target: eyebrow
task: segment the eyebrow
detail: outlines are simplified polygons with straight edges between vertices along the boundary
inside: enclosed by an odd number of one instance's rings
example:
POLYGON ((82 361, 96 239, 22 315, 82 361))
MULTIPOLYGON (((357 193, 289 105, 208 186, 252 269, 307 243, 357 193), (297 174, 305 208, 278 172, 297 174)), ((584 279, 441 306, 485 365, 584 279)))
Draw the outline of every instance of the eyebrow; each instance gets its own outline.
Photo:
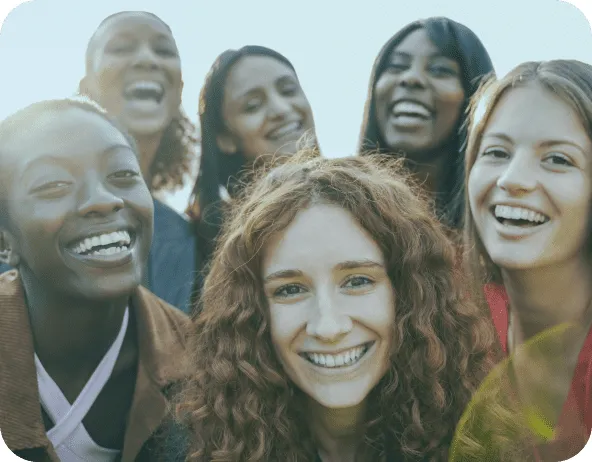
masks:
MULTIPOLYGON (((59 164, 64 161, 64 157, 60 157, 52 154, 48 154, 31 160, 26 163, 22 170, 21 176, 25 174, 29 170, 39 164, 55 163, 59 164)), ((124 149, 134 153, 133 149, 129 145, 117 143, 103 150, 102 154, 107 155, 118 149, 124 149)))
MULTIPOLYGON (((238 94, 236 99, 241 100, 248 96, 252 93, 257 92, 261 88, 260 86, 256 86, 256 87, 246 90, 243 91, 238 94)), ((281 82, 286 80, 290 80, 295 82, 296 83, 297 83, 297 79, 292 75, 288 73, 283 75, 279 77, 274 81, 274 85, 276 85, 281 82)))
MULTIPOLYGON (((364 268, 370 269, 375 268, 384 269, 384 265, 372 260, 349 260, 338 264, 332 269, 340 271, 364 268)), ((287 270, 280 270, 269 275, 264 278, 264 283, 279 279, 286 279, 299 277, 303 277, 303 272, 299 270, 289 269, 287 270)))
MULTIPOLYGON (((538 143, 538 147, 547 148, 556 146, 561 145, 568 145, 573 147, 583 152, 584 152, 584 149, 576 143, 566 139, 549 139, 538 143)), ((483 137, 483 139, 488 138, 495 138, 500 139, 509 143, 514 143, 513 139, 507 135, 503 133, 486 133, 483 137)))
MULTIPOLYGON (((401 51, 396 51, 396 50, 392 52, 390 59, 391 59, 398 56, 403 57, 410 59, 413 57, 410 53, 401 51)), ((454 59, 449 57, 445 55, 441 52, 440 51, 436 51, 426 56, 430 58, 443 58, 448 59, 454 61, 454 59)))

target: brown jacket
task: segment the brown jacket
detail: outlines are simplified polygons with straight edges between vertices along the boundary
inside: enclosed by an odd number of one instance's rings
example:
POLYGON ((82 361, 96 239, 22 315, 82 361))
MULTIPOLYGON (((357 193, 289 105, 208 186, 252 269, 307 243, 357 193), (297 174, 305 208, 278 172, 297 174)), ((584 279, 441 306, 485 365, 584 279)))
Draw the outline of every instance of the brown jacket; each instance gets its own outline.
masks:
MULTIPOLYGON (((189 320, 181 311, 169 305, 145 289, 140 287, 133 295, 130 307, 134 310, 137 325, 138 351, 137 377, 121 457, 122 462, 163 460, 156 443, 158 430, 164 425, 167 412, 167 389, 183 378, 181 364, 185 351, 185 337, 189 320)), ((60 462, 47 436, 42 417, 35 365, 33 340, 22 286, 17 271, 13 270, 0 275, 0 430, 2 439, 14 453, 25 460, 44 462, 60 462)))

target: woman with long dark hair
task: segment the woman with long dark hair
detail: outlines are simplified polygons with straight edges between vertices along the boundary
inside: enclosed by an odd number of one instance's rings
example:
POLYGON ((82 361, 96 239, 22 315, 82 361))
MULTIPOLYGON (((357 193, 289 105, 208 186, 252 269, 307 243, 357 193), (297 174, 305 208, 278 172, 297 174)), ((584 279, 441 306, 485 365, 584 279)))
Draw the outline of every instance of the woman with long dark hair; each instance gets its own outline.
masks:
POLYGON ((404 157, 407 165, 435 200, 437 213, 446 225, 457 228, 461 225, 463 213, 464 144, 465 140, 464 114, 470 98, 476 91, 483 77, 493 72, 491 60, 479 38, 467 27, 445 17, 434 17, 410 23, 398 32, 384 45, 375 61, 371 76, 359 143, 359 155, 366 155, 378 152, 404 157))
MULTIPOLYGON (((184 177, 190 171, 195 155, 195 128, 183 112, 181 101, 183 84, 180 57, 170 27, 154 14, 140 11, 125 11, 110 16, 103 20, 89 41, 86 54, 86 72, 80 83, 80 92, 96 101, 121 123, 134 138, 138 147, 143 176, 153 194, 183 185, 184 177)), ((185 311, 189 310, 195 270, 195 240, 188 221, 166 205, 155 199, 154 237, 144 285, 164 300, 185 311)))
POLYGON ((180 397, 179 416, 189 430, 189 461, 231 460, 236 462, 385 461, 446 461, 455 425, 475 389, 489 369, 489 352, 495 336, 489 322, 465 296, 466 287, 455 263, 454 247, 418 192, 409 186, 399 169, 371 158, 322 159, 295 158, 271 171, 248 189, 241 201, 236 201, 225 223, 202 294, 203 307, 192 328, 189 364, 191 377, 180 397))
POLYGON ((206 78, 200 97, 199 112, 201 131, 201 143, 199 173, 190 200, 188 212, 195 222, 198 237, 199 263, 208 260, 213 250, 222 221, 224 202, 238 195, 245 178, 240 172, 252 170, 257 160, 271 156, 288 156, 295 153, 299 142, 307 139, 316 145, 312 110, 292 64, 285 56, 267 47, 249 45, 236 50, 227 50, 217 58, 206 78))

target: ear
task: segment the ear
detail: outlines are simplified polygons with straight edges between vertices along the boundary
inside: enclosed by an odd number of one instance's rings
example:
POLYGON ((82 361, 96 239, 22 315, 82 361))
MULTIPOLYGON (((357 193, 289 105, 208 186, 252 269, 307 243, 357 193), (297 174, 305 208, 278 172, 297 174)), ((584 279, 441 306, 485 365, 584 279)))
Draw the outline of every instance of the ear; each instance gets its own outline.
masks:
POLYGON ((78 92, 80 95, 84 95, 90 97, 90 96, 92 92, 91 91, 90 84, 87 77, 85 76, 80 80, 78 88, 78 92))
POLYGON ((14 245, 15 241, 13 235, 7 231, 0 230, 0 262, 8 265, 15 268, 19 265, 20 261, 20 257, 16 251, 14 245))
POLYGON ((216 140, 218 148, 225 154, 230 155, 234 155, 237 151, 237 147, 236 143, 230 134, 225 133, 223 134, 217 135, 216 140))

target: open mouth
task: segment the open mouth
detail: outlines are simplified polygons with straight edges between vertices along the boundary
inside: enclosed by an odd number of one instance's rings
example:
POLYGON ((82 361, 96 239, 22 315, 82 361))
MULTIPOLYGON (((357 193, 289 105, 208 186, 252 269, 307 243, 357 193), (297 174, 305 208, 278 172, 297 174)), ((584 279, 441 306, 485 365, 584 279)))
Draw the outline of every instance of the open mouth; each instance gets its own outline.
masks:
POLYGON ((307 360, 309 362, 318 367, 334 369, 337 368, 343 368, 351 366, 359 362, 368 352, 375 342, 373 341, 345 351, 341 352, 338 354, 304 353, 300 353, 300 356, 307 360))
POLYGON ((160 104, 164 96, 164 87, 159 83, 151 81, 137 81, 126 86, 124 90, 124 96, 126 100, 152 102, 160 104))
POLYGON ((432 112, 428 108, 421 104, 417 102, 407 101, 399 101, 392 105, 390 112, 392 116, 399 119, 403 118, 416 119, 424 121, 430 119, 432 116, 432 112))
POLYGON ((495 205, 491 210, 494 216, 499 223, 506 226, 523 227, 521 228, 539 226, 548 222, 550 218, 543 214, 526 208, 503 205, 495 205))
POLYGON ((129 251, 135 241, 135 235, 131 232, 127 230, 122 230, 109 233, 104 233, 90 236, 75 242, 68 246, 69 250, 78 255, 85 256, 107 256, 119 254, 123 254, 129 251))
POLYGON ((303 121, 293 121, 295 122, 290 122, 274 129, 267 133, 267 139, 274 141, 279 140, 288 136, 301 132, 303 125, 303 121))

